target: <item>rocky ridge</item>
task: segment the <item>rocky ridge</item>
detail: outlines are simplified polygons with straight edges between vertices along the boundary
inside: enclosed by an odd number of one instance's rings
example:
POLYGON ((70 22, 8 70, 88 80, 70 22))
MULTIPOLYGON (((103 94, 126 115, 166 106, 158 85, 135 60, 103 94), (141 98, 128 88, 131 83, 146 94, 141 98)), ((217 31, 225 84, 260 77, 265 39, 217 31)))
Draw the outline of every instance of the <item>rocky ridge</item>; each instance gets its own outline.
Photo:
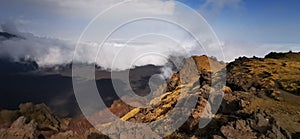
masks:
MULTIPOLYGON (((230 139, 241 138, 257 138, 261 139, 270 138, 300 138, 300 124, 299 89, 300 53, 272 53, 263 58, 239 58, 232 62, 226 65, 215 60, 204 56, 200 57, 194 57, 186 60, 184 65, 180 72, 174 74, 171 79, 167 81, 167 87, 164 94, 152 100, 150 106, 146 108, 134 108, 120 101, 115 101, 109 110, 112 111, 123 120, 136 123, 146 123, 161 120, 174 110, 176 104, 190 99, 197 100, 194 109, 189 113, 183 109, 180 114, 186 114, 189 118, 180 128, 165 138, 180 138, 184 139, 189 138, 210 138, 219 139, 226 138, 230 139), (221 90, 224 91, 220 108, 217 110, 215 115, 211 115, 206 106, 211 109, 214 104, 209 96, 221 90), (203 121, 207 117, 213 118, 209 124, 203 128, 199 128, 198 123, 203 121), (221 83, 225 72, 226 74, 226 80, 227 86, 221 83), (193 61, 197 65, 196 69, 191 68, 193 61), (185 82, 188 77, 190 82, 185 82), (191 75, 188 73, 196 73, 191 75)), ((44 105, 21 104, 19 110, 12 111, 4 110, 0 110, 0 138, 104 138, 108 138, 93 128, 86 119, 61 119, 52 115, 54 114, 44 105)), ((122 131, 116 131, 116 137, 122 138, 123 137, 147 138, 144 133, 132 135, 122 134, 122 131)))
MULTIPOLYGON (((122 118, 132 122, 147 122, 155 120, 168 114, 172 110, 172 106, 178 99, 179 93, 183 86, 189 88, 181 93, 189 92, 187 96, 200 95, 196 106, 186 123, 173 133, 166 138, 299 138, 299 120, 300 118, 298 104, 294 101, 286 97, 281 98, 281 93, 292 95, 298 92, 299 86, 287 87, 285 88, 279 85, 287 81, 289 85, 294 83, 299 84, 299 61, 294 59, 290 61, 281 57, 277 59, 273 58, 247 58, 243 57, 235 60, 234 62, 228 64, 225 69, 219 71, 205 70, 199 70, 199 81, 200 85, 195 88, 185 85, 179 84, 167 93, 161 98, 158 104, 149 109, 130 112, 122 118), (206 110, 204 105, 210 105, 208 97, 211 89, 211 85, 212 81, 218 82, 218 77, 227 69, 227 75, 226 82, 228 86, 224 86, 224 95, 221 106, 216 115, 214 115, 212 121, 204 128, 198 128, 198 124, 204 117, 200 115, 206 110), (282 63, 286 63, 284 67, 281 67, 282 63), (284 80, 290 78, 292 80, 284 80)), ((196 59, 195 63, 202 63, 196 59)), ((294 55, 300 57, 299 53, 294 55)), ((198 69, 202 66, 198 64, 198 69)))

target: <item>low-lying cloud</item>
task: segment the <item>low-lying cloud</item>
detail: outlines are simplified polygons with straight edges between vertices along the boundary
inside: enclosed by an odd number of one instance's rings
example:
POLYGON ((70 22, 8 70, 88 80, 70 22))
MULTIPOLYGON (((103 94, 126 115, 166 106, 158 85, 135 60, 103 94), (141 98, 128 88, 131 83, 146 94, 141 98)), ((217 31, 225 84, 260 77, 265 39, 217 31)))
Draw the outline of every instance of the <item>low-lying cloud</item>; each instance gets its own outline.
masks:
POLYGON ((74 43, 70 41, 52 38, 35 36, 34 34, 28 33, 23 33, 18 31, 14 25, 8 23, 1 26, 3 31, 12 34, 19 36, 16 38, 11 38, 0 42, 0 55, 3 56, 9 57, 15 60, 18 60, 22 58, 29 58, 35 60, 41 66, 60 64, 66 63, 71 61, 72 53, 73 52, 75 43, 74 43))
MULTIPOLYGON (((93 56, 98 52, 99 44, 94 42, 80 42, 84 49, 77 49, 76 51, 79 51, 80 57, 75 62, 90 63, 95 63, 100 66, 106 69, 123 70, 137 66, 147 65, 148 64, 159 65, 163 65, 168 62, 168 57, 175 54, 178 55, 184 55, 188 52, 184 52, 182 47, 173 47, 179 45, 174 42, 161 40, 163 41, 156 41, 152 43, 148 42, 147 43, 135 42, 127 42, 129 43, 114 41, 109 41, 104 44, 99 51, 97 59, 90 56, 93 56)), ((11 24, 5 24, 1 26, 3 31, 12 34, 16 35, 19 37, 7 39, 0 42, 0 56, 4 56, 9 57, 17 61, 17 60, 25 58, 35 60, 39 66, 51 66, 61 64, 71 63, 75 51, 76 43, 75 41, 65 40, 53 38, 36 36, 30 33, 24 33, 20 32, 11 24)), ((191 49, 192 46, 187 46, 185 47, 191 49)))
MULTIPOLYGON (((158 65, 163 65, 167 63, 170 56, 186 57, 191 55, 203 55, 202 50, 198 50, 198 47, 192 42, 187 42, 180 45, 185 45, 180 48, 176 42, 168 41, 153 41, 153 43, 129 42, 127 45, 125 42, 115 41, 107 41, 99 51, 97 59, 92 57, 97 51, 99 47, 99 44, 92 42, 81 42, 85 49, 78 50, 81 54, 79 58, 79 62, 88 63, 95 63, 105 69, 121 70, 149 64, 158 65)), ((19 38, 12 38, 0 41, 0 56, 4 56, 9 57, 17 61, 22 58, 26 58, 35 60, 39 66, 51 66, 60 64, 64 64, 72 62, 76 45, 76 41, 64 40, 55 38, 43 37, 37 36, 31 33, 27 33, 19 32, 13 24, 4 24, 2 27, 2 31, 19 36, 19 38)), ((225 59, 219 59, 227 62, 231 61, 240 56, 246 56, 250 57, 255 56, 262 57, 268 53, 274 51, 300 51, 300 44, 271 44, 239 42, 224 42, 223 47, 223 51, 225 59)))

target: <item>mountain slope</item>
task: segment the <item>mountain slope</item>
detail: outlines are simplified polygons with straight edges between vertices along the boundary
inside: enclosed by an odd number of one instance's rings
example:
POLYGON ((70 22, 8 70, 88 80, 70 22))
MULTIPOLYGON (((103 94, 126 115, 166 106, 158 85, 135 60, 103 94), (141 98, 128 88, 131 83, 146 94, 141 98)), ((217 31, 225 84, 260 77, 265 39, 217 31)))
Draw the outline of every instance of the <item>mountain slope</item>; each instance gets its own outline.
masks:
MULTIPOLYGON (((207 94, 208 96, 210 88, 209 84, 218 74, 218 72, 213 72, 212 76, 207 78, 210 73, 200 72, 199 78, 200 86, 178 85, 158 99, 157 104, 144 110, 139 108, 134 109, 121 119, 133 122, 149 122, 158 120, 165 116, 172 111, 174 103, 178 102, 179 94, 188 92, 187 96, 191 96, 198 95, 199 97, 197 104, 192 113, 188 121, 178 130, 165 138, 190 138, 194 137, 201 138, 298 138, 300 129, 300 109, 298 101, 299 97, 290 93, 298 94, 299 90, 299 84, 300 80, 299 73, 299 62, 294 57, 300 57, 299 53, 288 54, 294 58, 282 56, 276 59, 272 58, 240 58, 227 65, 227 83, 229 87, 224 88, 225 93, 222 104, 218 112, 213 118, 210 124, 206 127, 201 129, 197 127, 203 117, 202 113, 205 112, 204 106, 208 104, 207 94), (283 87, 281 84, 285 83, 289 85, 297 84, 292 87, 283 87), (179 91, 183 88, 183 92, 179 91)), ((202 63, 198 60, 204 58, 196 58, 196 63, 202 63)), ((204 68, 198 65, 198 69, 204 68)))
MULTIPOLYGON (((145 123, 157 121, 164 119, 170 119, 165 121, 171 125, 176 125, 180 118, 174 120, 167 118, 170 113, 181 115, 181 117, 187 116, 188 118, 180 128, 164 138, 180 138, 184 139, 191 138, 208 138, 221 139, 226 138, 230 139, 241 138, 259 138, 263 139, 276 138, 300 138, 300 112, 298 91, 300 79, 298 75, 300 65, 298 60, 300 53, 294 53, 282 54, 278 57, 276 53, 272 53, 273 56, 265 56, 268 58, 239 58, 232 62, 226 65, 213 59, 203 56, 196 56, 185 60, 183 65, 179 72, 175 73, 163 86, 159 87, 157 91, 165 90, 165 93, 153 99, 150 103, 151 105, 145 108, 134 108, 119 100, 115 101, 109 109, 123 120, 135 123, 145 123), (206 106, 211 109, 214 99, 208 97, 221 90, 224 91, 221 104, 219 109, 213 109, 217 114, 211 115, 206 106), (184 109, 188 107, 179 107, 180 111, 175 111, 177 103, 186 102, 193 102, 194 99, 196 106, 190 110, 184 109), (203 128, 198 128, 198 122, 202 123, 208 117, 212 118, 209 124, 203 128), (221 83, 226 72, 226 85, 221 83), (289 85, 286 87, 282 86, 285 83, 289 85), (196 63, 196 67, 192 66, 196 63)), ((63 138, 108 138, 95 130, 84 117, 66 122, 67 128, 54 133, 42 133, 37 128, 27 133, 40 133, 42 137, 63 138)), ((140 137, 148 137, 146 132, 123 132, 124 129, 119 128, 113 130, 115 138, 123 136, 135 138, 140 137)), ((4 135, 10 135, 16 128, 8 124, 4 129, 0 131, 4 135)), ((110 125, 114 122, 107 120, 108 123, 103 123, 96 126, 105 126, 107 130, 111 130, 110 125)), ((3 112, 7 115, 12 115, 13 119, 22 118, 14 112, 3 112)), ((164 127, 159 131, 155 131, 159 134, 163 134, 168 131, 169 127, 164 127)), ((125 130, 134 131, 143 131, 134 127, 131 127, 125 130)), ((28 126, 35 127, 33 124, 22 125, 21 127, 28 126)), ((96 119, 98 114, 106 114, 101 112, 95 114, 96 119)), ((59 122, 66 121, 59 118, 59 122)), ((221 98, 216 95, 215 99, 221 98)))

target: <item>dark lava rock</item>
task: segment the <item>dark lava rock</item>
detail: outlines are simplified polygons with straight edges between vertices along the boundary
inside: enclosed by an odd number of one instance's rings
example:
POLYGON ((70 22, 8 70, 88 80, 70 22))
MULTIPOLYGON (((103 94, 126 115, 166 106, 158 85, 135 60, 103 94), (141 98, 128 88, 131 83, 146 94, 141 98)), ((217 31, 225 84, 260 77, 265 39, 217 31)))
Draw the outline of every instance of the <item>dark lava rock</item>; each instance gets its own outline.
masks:
POLYGON ((211 85, 212 81, 212 75, 213 73, 208 71, 204 71, 204 69, 200 74, 200 78, 199 79, 200 85, 203 85, 201 86, 206 85, 211 85))
POLYGON ((273 139, 274 138, 287 139, 291 139, 291 135, 286 130, 279 126, 273 118, 265 114, 265 113, 258 112, 249 116, 248 118, 244 119, 239 119, 235 121, 230 122, 227 124, 221 127, 221 131, 223 135, 224 136, 229 139, 242 138, 252 139, 253 138, 260 138, 260 137, 273 139))

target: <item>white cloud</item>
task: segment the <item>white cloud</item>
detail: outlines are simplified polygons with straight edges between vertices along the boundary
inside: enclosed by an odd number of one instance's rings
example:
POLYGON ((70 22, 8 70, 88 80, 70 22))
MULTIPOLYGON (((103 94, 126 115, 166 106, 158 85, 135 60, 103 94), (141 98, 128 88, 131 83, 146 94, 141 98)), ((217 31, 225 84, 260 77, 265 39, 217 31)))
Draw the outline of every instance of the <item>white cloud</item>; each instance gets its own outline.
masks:
MULTIPOLYGON (((8 55, 18 60, 21 57, 31 57, 37 61, 40 66, 66 63, 71 61, 76 44, 76 40, 69 41, 65 40, 36 36, 29 33, 20 33, 12 24, 14 23, 10 23, 3 26, 3 31, 22 36, 26 39, 13 39, 0 42, 1 55, 8 55)), ((4 0, 3 3, 7 3, 14 8, 20 7, 17 5, 22 5, 20 10, 26 9, 24 15, 26 17, 31 17, 33 13, 38 13, 38 17, 46 13, 52 18, 54 13, 54 15, 58 16, 57 19, 64 19, 65 22, 70 22, 69 18, 75 18, 79 21, 87 21, 89 20, 102 11, 114 5, 124 1, 125 0, 51 0, 46 0, 42 1, 38 0, 28 0, 25 2, 21 2, 14 0, 6 1, 4 0)), ((106 18, 105 20, 114 23, 118 23, 119 18, 123 16, 131 16, 143 14, 164 16, 173 14, 175 7, 174 1, 154 0, 131 0, 127 6, 123 6, 123 8, 130 8, 129 10, 125 9, 117 9, 123 11, 120 15, 120 11, 115 15, 106 18)), ((92 62, 90 57, 92 53, 94 53, 97 48, 98 44, 94 42, 80 42, 85 48, 78 52, 83 54, 80 58, 80 62, 92 62)), ((112 45, 104 52, 108 54, 110 59, 112 59, 119 44, 112 42, 104 45, 112 45)), ((136 65, 141 65, 146 62, 149 64, 160 64, 159 60, 155 61, 151 58, 145 58, 136 65)), ((105 64, 105 62, 100 61, 100 65, 110 69, 111 64, 105 64)), ((127 62, 116 67, 121 69, 128 68, 127 62)), ((25 18, 19 18, 23 20, 13 20, 21 24, 26 24, 25 18)), ((51 26, 56 24, 50 22, 51 26)), ((69 23, 73 25, 77 23, 69 23)), ((66 32, 70 32, 70 30, 66 30, 66 32)), ((46 20, 49 20, 46 15, 46 20)), ((122 35, 126 37, 126 34, 122 35)), ((165 48, 162 45, 161 48, 165 48)))
MULTIPOLYGON (((166 59, 175 54, 178 56, 186 56, 184 50, 188 53, 200 54, 206 54, 200 50, 194 50, 199 48, 191 41, 183 42, 178 42, 162 40, 161 41, 153 39, 153 41, 147 40, 150 42, 142 43, 137 40, 126 43, 119 40, 117 41, 109 41, 105 43, 100 51, 96 63, 104 68, 121 70, 134 67, 135 66, 140 66, 148 64, 162 65, 168 62, 166 59), (179 47, 178 43, 183 45, 179 47)), ((29 57, 37 61, 40 66, 50 66, 52 65, 68 63, 72 61, 76 43, 72 41, 36 36, 29 33, 21 33, 13 27, 4 26, 4 30, 8 32, 18 33, 17 35, 24 37, 26 39, 12 39, 0 41, 0 56, 8 56, 17 60, 20 58, 29 57)), ((293 51, 300 51, 300 44, 273 44, 238 42, 232 42, 228 41, 223 43, 223 50, 225 58, 225 61, 229 62, 240 56, 245 56, 250 57, 254 56, 263 57, 270 52, 279 52, 292 50, 293 51)), ((79 60, 81 62, 94 63, 91 60, 97 51, 99 44, 92 42, 82 42, 82 44, 84 49, 79 50, 80 55, 79 60)))
POLYGON ((101 12, 115 5, 125 1, 129 1, 133 8, 134 7, 144 7, 142 8, 137 8, 140 9, 144 9, 141 11, 135 11, 135 13, 129 13, 132 14, 138 14, 142 12, 144 12, 156 14, 172 14, 174 9, 174 2, 172 1, 154 0, 148 1, 150 0, 42 0, 44 1, 36 0, 27 0, 26 3, 29 7, 33 7, 32 11, 33 10, 35 10, 36 6, 45 6, 44 10, 49 11, 52 13, 56 13, 57 15, 64 16, 67 18, 71 17, 82 18, 92 18, 101 12))
POLYGON ((223 10, 225 8, 229 8, 238 9, 240 8, 243 1, 244 0, 206 0, 204 4, 201 7, 201 9, 208 9, 214 12, 219 12, 223 10))
POLYGON ((95 16, 114 5, 127 1, 129 6, 117 7, 115 8, 123 12, 105 18, 106 21, 110 21, 112 24, 121 21, 118 19, 127 16, 133 16, 148 13, 146 14, 159 15, 172 15, 175 9, 175 2, 172 0, 168 1, 164 0, 27 0, 23 1, 15 0, 1 0, 0 8, 4 10, 3 13, 5 14, 0 14, 0 24, 6 21, 10 20, 15 22, 18 26, 20 30, 28 32, 33 32, 37 34, 45 36, 60 37, 71 39, 78 39, 82 31, 95 16))
MULTIPOLYGON (((99 65, 104 68, 111 69, 115 69, 122 70, 134 67, 135 66, 140 66, 148 64, 161 65, 165 64, 167 62, 167 58, 174 53, 177 53, 177 55, 185 55, 183 49, 191 50, 192 44, 187 44, 183 47, 179 47, 177 43, 171 40, 158 39, 155 41, 151 41, 147 42, 143 41, 139 42, 134 40, 130 42, 114 41, 109 41, 104 44, 101 50, 99 50, 98 58, 96 62, 99 65)), ((52 38, 36 36, 30 33, 24 33, 20 32, 11 24, 6 24, 2 26, 3 30, 9 33, 15 34, 23 38, 16 38, 0 41, 0 56, 9 56, 15 60, 19 60, 21 58, 30 58, 36 60, 40 66, 49 66, 59 64, 63 64, 67 63, 72 62, 73 55, 75 50, 76 42, 74 41, 64 40, 52 38)), ((96 54, 100 44, 93 42, 81 42, 82 49, 77 49, 77 53, 79 53, 79 57, 75 60, 78 62, 89 63, 94 63, 94 57, 96 54)))

